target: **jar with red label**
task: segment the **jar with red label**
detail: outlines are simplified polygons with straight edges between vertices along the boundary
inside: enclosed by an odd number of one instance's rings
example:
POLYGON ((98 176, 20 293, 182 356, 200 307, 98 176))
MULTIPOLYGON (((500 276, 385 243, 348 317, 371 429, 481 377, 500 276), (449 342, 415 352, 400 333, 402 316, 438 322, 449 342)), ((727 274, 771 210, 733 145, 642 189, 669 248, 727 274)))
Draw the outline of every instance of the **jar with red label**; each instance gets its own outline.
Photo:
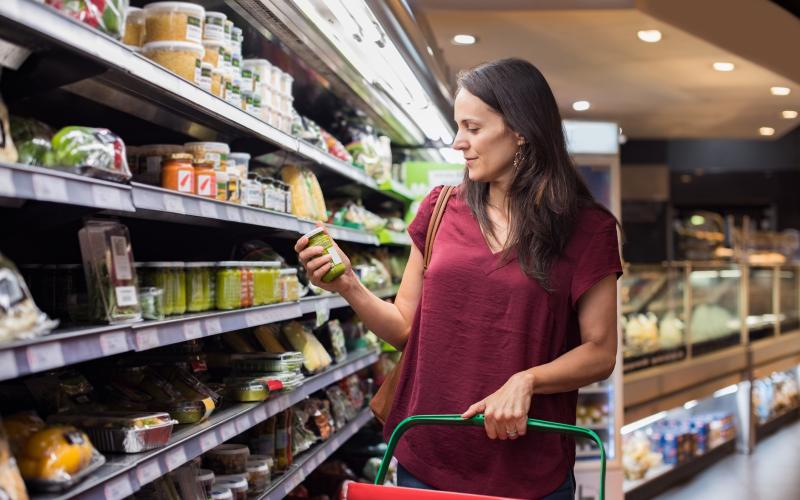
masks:
POLYGON ((195 186, 196 194, 199 196, 206 197, 212 199, 216 199, 217 191, 217 184, 216 173, 214 169, 214 162, 209 160, 197 162, 194 163, 195 186))
POLYGON ((178 191, 184 193, 195 194, 194 180, 193 155, 186 153, 177 153, 169 156, 167 160, 162 164, 161 180, 162 187, 178 191))

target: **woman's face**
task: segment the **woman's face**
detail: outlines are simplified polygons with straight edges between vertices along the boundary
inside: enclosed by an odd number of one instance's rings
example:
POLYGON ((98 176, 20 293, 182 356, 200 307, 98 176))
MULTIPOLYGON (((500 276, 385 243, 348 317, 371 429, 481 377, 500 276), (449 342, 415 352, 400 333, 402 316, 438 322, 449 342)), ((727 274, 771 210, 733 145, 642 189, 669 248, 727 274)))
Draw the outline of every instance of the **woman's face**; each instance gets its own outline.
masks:
POLYGON ((480 99, 462 88, 457 93, 454 104, 454 116, 458 129, 453 145, 454 149, 461 151, 465 159, 470 181, 478 182, 510 182, 513 172, 513 158, 523 139, 507 126, 501 115, 480 99))

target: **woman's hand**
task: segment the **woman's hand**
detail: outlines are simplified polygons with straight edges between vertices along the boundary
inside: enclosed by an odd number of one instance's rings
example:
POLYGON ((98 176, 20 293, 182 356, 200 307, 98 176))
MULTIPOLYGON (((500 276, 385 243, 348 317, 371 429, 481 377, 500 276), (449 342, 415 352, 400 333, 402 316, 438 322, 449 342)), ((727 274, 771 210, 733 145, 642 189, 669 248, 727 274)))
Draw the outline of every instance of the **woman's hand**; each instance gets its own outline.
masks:
MULTIPOLYGON (((328 291, 340 294, 349 287, 358 282, 357 278, 353 272, 350 260, 334 241, 334 246, 346 268, 345 273, 328 283, 322 281, 323 276, 332 268, 332 257, 319 246, 308 247, 309 242, 307 237, 303 236, 297 242, 294 248, 298 255, 299 262, 305 267, 310 282, 314 285, 328 291)), ((316 224, 322 228, 326 234, 329 234, 327 228, 321 223, 316 224)))
POLYGON ((483 412, 486 433, 490 439, 513 440, 526 434, 527 426, 527 420, 532 400, 534 383, 533 376, 527 372, 521 372, 514 375, 497 391, 483 400, 472 405, 461 417, 465 419, 470 418, 483 412))

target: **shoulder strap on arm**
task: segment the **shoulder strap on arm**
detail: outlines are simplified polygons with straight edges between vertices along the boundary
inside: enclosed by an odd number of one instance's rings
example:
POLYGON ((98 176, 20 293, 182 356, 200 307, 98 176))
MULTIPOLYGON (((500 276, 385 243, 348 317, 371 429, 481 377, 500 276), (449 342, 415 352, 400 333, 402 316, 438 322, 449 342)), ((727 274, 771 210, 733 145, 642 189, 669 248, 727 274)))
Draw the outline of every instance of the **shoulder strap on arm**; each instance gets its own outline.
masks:
POLYGON ((445 186, 440 193, 430 219, 426 236, 425 250, 424 255, 424 270, 427 270, 431 258, 433 242, 438 231, 445 208, 455 186, 445 186))

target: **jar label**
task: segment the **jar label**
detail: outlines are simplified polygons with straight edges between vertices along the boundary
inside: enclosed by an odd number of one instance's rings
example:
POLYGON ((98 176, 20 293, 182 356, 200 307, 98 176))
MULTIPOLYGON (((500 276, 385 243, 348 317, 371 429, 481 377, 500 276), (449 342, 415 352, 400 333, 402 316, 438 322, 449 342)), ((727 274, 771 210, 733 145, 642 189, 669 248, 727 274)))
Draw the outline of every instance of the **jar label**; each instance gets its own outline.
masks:
POLYGON ((202 64, 201 67, 201 76, 204 78, 212 78, 212 70, 213 68, 208 67, 202 68, 202 64))
POLYGON ((214 169, 219 169, 219 168, 221 164, 221 155, 220 153, 210 152, 206 152, 203 158, 207 161, 213 161, 215 166, 214 169))
POLYGON ((200 83, 200 79, 202 75, 202 62, 199 58, 195 60, 195 62, 194 83, 198 84, 200 83))
POLYGON ((197 176, 197 194, 201 196, 214 196, 215 194, 216 184, 212 180, 212 176, 205 174, 201 174, 197 176))
POLYGON ((202 19, 195 17, 191 16, 187 16, 186 41, 192 41, 197 43, 201 43, 202 39, 202 19))
POLYGON ((341 258, 339 254, 336 249, 332 246, 327 249, 327 251, 331 257, 333 266, 335 266, 341 264, 342 262, 341 258))
POLYGON ((123 307, 130 306, 134 306, 138 304, 137 292, 135 286, 124 286, 122 287, 115 287, 115 293, 116 301, 117 305, 123 307))
POLYGON ((204 30, 204 38, 208 40, 215 40, 224 41, 225 37, 225 33, 223 25, 224 24, 222 19, 218 17, 206 17, 205 25, 204 30))
POLYGON ((204 90, 210 92, 211 92, 211 90, 212 82, 210 78, 206 77, 201 77, 199 81, 199 87, 204 90))
POLYGON ((193 172, 187 171, 178 171, 178 192, 193 193, 193 172))

